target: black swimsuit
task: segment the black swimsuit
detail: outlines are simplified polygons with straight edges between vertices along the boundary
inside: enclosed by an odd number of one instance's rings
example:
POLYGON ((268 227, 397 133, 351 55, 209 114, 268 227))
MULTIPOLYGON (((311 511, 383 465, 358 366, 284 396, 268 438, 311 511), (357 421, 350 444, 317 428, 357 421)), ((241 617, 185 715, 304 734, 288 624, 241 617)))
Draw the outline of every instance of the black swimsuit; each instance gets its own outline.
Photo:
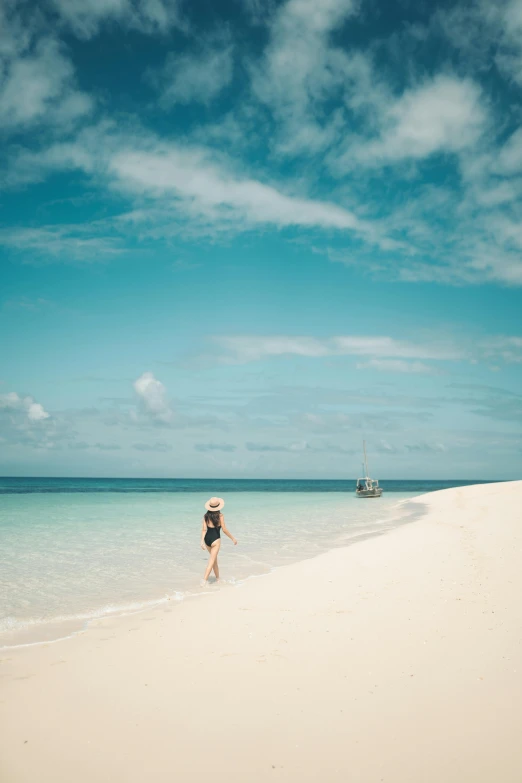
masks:
POLYGON ((214 542, 220 539, 220 532, 221 526, 215 527, 211 527, 207 525, 207 531, 204 538, 204 541, 207 546, 211 547, 214 542))

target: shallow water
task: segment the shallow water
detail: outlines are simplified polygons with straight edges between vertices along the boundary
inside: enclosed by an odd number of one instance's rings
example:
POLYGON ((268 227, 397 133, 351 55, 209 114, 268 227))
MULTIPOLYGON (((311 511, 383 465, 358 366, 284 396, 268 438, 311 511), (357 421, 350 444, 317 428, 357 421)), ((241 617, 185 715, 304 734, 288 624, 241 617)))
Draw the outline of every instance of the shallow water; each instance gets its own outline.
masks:
MULTIPOLYGON (((216 482, 195 492, 189 483, 183 490, 166 491, 163 485, 118 489, 118 479, 110 487, 93 490, 93 483, 77 480, 71 493, 69 480, 43 480, 44 488, 39 490, 25 480, 13 489, 13 479, 0 481, 0 646, 57 638, 79 629, 91 618, 138 609, 171 598, 181 599, 200 592, 199 584, 209 555, 199 547, 204 500, 216 492, 216 482)), ((308 483, 305 491, 285 490, 269 491, 263 482, 263 490, 224 487, 226 523, 239 542, 236 548, 224 535, 219 560, 225 586, 267 572, 276 567, 310 557, 356 539, 398 525, 405 516, 400 504, 423 491, 389 492, 379 499, 361 500, 345 485, 345 491, 318 491, 308 483)))

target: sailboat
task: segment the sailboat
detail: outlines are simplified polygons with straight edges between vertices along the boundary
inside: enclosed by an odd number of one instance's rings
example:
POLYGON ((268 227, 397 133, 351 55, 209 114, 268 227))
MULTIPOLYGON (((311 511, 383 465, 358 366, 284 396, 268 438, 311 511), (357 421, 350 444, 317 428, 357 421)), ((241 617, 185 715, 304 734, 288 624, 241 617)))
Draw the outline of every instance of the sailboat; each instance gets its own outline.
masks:
POLYGON ((365 441, 363 441, 363 445, 364 461, 363 468, 365 475, 363 478, 358 478, 356 488, 356 496, 362 498, 368 498, 381 497, 383 490, 379 485, 379 482, 369 477, 365 441))

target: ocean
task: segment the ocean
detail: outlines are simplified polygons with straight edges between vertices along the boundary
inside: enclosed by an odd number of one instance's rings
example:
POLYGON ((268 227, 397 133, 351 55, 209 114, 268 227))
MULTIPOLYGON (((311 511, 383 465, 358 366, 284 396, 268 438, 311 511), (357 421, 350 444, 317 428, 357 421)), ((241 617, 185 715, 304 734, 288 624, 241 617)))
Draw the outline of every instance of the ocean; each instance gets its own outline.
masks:
POLYGON ((276 480, 0 478, 0 647, 55 640, 82 630, 94 618, 133 612, 171 600, 180 601, 208 590, 223 589, 277 568, 386 531, 409 520, 412 507, 407 502, 419 494, 478 481, 381 481, 385 491, 381 499, 357 499, 354 494, 355 481, 276 480), (205 501, 214 494, 225 498, 226 524, 239 542, 237 548, 224 536, 219 558, 222 580, 219 586, 199 587, 209 555, 200 548, 201 523, 205 501))

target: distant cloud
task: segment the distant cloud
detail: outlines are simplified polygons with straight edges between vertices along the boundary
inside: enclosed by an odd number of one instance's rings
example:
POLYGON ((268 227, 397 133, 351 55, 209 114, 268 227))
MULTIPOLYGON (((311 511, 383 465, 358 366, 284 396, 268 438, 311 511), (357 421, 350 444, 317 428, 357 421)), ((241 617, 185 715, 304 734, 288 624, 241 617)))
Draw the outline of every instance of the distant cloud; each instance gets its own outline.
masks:
POLYGON ((473 341, 462 336, 441 340, 412 341, 400 340, 387 336, 344 335, 322 338, 307 336, 276 335, 272 336, 239 335, 235 336, 216 336, 211 339, 224 351, 219 359, 225 363, 247 363, 278 356, 291 355, 312 358, 339 356, 368 357, 355 365, 359 369, 372 369, 383 372, 438 375, 444 370, 438 365, 426 364, 427 360, 436 362, 445 361, 495 361, 511 364, 522 363, 522 336, 493 336, 473 341))
POLYGON ((120 450, 121 446, 119 444, 111 443, 104 443, 98 442, 94 444, 93 445, 93 449, 94 448, 105 451, 109 451, 120 450))
POLYGON ((90 444, 84 441, 71 441, 68 445, 69 449, 82 451, 91 448, 90 444))
POLYGON ((163 441, 158 441, 154 443, 134 443, 132 447, 136 450, 146 452, 157 452, 162 453, 167 452, 172 450, 172 445, 167 443, 163 441))
POLYGON ((165 386, 158 380, 154 376, 152 372, 144 372, 133 384, 136 393, 139 399, 142 411, 153 420, 165 423, 170 423, 173 418, 173 413, 167 400, 165 386))
POLYGON ((359 363, 355 366, 359 369, 374 369, 383 372, 415 374, 428 374, 432 375, 439 374, 440 370, 436 367, 421 362, 411 361, 407 361, 399 359, 371 359, 367 361, 359 363))
POLYGON ((121 445, 116 443, 96 442, 91 444, 84 441, 72 440, 68 445, 69 448, 73 450, 79 450, 96 449, 102 451, 118 451, 122 449, 121 445))
POLYGON ((378 450, 382 451, 385 453, 396 453, 398 450, 394 445, 390 444, 387 440, 381 439, 378 445, 378 450))
POLYGON ((420 442, 422 443, 405 444, 404 448, 410 452, 430 453, 437 452, 446 452, 447 450, 446 446, 441 442, 436 443, 420 442))
MULTIPOLYGON (((231 360, 239 362, 256 361, 266 357, 290 354, 307 357, 340 356, 344 355, 414 359, 455 360, 464 357, 462 350, 452 344, 419 344, 397 340, 387 336, 337 336, 329 338, 320 338, 300 336, 226 336, 213 338, 231 360)), ((405 361, 402 366, 402 372, 406 366, 405 361)))
POLYGON ((102 236, 95 236, 96 225, 84 226, 68 225, 70 226, 45 226, 38 228, 21 228, 0 230, 0 244, 20 253, 29 255, 33 263, 40 263, 51 260, 66 263, 74 262, 87 263, 99 263, 124 251, 120 246, 118 237, 102 236))
POLYGON ((230 453, 236 451, 236 446, 232 444, 224 443, 198 443, 194 445, 195 450, 202 452, 212 452, 210 451, 226 452, 230 453))
POLYGON ((333 443, 311 443, 304 440, 292 442, 288 444, 271 444, 252 442, 248 442, 244 445, 247 451, 256 452, 275 452, 299 454, 304 452, 330 454, 340 454, 351 455, 357 452, 352 448, 333 443))
POLYGON ((481 343, 481 351, 484 357, 495 361, 501 359, 507 363, 513 364, 522 363, 522 336, 495 336, 484 339, 481 343))
MULTIPOLYGON (((522 395, 517 395, 507 396, 505 394, 492 394, 491 396, 473 400, 469 402, 476 406, 472 409, 474 413, 494 420, 510 422, 514 426, 522 421, 522 395)), ((520 434, 514 429, 513 434, 520 439, 520 434)))
POLYGON ((310 445, 305 441, 299 441, 287 445, 267 444, 251 442, 246 442, 245 447, 248 451, 259 452, 302 452, 308 450, 310 445))
POLYGON ((76 438, 77 433, 66 419, 54 414, 50 414, 41 403, 36 402, 33 397, 26 395, 21 395, 16 392, 11 392, 4 394, 0 394, 0 436, 5 443, 27 448, 31 450, 59 450, 66 444, 72 443, 76 438))
POLYGON ((27 406, 27 415, 30 421, 40 421, 49 418, 50 414, 46 411, 40 403, 30 402, 27 406))
POLYGON ((33 423, 42 421, 49 418, 50 414, 46 411, 40 403, 36 403, 31 396, 20 397, 15 391, 9 393, 0 395, 0 410, 9 411, 15 411, 22 412, 27 418, 29 422, 33 423))
POLYGON ((7 300, 2 303, 2 307, 9 310, 19 310, 33 312, 40 312, 43 310, 54 307, 54 303, 50 300, 40 297, 32 298, 21 296, 22 297, 7 300))

